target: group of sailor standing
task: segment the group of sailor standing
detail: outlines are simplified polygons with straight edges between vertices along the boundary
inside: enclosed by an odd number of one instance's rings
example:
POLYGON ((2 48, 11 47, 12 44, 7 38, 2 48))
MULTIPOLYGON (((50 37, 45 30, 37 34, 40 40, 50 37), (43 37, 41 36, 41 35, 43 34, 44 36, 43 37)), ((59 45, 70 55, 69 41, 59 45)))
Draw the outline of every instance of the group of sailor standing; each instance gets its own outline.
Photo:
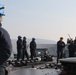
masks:
MULTIPOLYGON (((27 60, 29 60, 29 56, 27 50, 27 44, 26 37, 24 35, 23 40, 21 36, 18 36, 17 45, 17 60, 18 62, 20 58, 21 59, 24 60, 26 55, 27 60)), ((31 54, 30 58, 33 60, 34 57, 36 57, 35 51, 36 49, 36 45, 35 38, 32 38, 32 41, 30 43, 30 54, 31 54)))
POLYGON ((65 46, 67 46, 69 57, 75 57, 76 47, 76 36, 74 40, 70 38, 71 39, 67 39, 67 44, 65 44, 64 40, 63 42, 63 37, 60 37, 60 39, 57 43, 57 64, 59 59, 64 57, 64 53, 63 53, 65 49, 65 46))

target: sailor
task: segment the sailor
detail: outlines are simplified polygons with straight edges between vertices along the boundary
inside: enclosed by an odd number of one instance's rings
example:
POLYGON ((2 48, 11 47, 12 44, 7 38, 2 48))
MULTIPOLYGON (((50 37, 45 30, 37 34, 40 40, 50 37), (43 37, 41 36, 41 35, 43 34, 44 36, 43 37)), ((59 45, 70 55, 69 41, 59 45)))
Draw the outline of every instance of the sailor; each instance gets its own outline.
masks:
POLYGON ((27 60, 29 60, 29 57, 27 51, 27 43, 25 35, 23 38, 23 46, 22 55, 22 59, 23 61, 26 55, 27 60))
POLYGON ((19 36, 18 35, 17 46, 17 61, 19 61, 20 57, 22 60, 22 46, 23 48, 22 39, 21 38, 23 37, 19 36))
MULTIPOLYGON (((76 53, 76 38, 75 36, 74 44, 75 48, 74 46, 75 50, 75 54, 76 53)), ((76 56, 76 55, 75 55, 75 56, 76 56)))
POLYGON ((36 57, 35 50, 36 52, 36 45, 35 38, 32 38, 32 41, 30 43, 30 49, 31 59, 33 60, 34 57, 36 57))
POLYGON ((57 43, 57 64, 60 57, 61 59, 63 56, 63 50, 65 46, 65 43, 63 41, 63 37, 60 37, 60 39, 57 43))
POLYGON ((74 42, 71 38, 70 43, 68 46, 69 53, 69 57, 74 57, 75 51, 75 47, 74 42))
POLYGON ((2 21, 3 16, 5 16, 4 12, 3 8, 4 10, 4 7, 1 3, 0 5, 0 75, 6 75, 7 71, 5 70, 6 64, 6 62, 10 56, 11 55, 12 47, 10 36, 8 32, 3 28, 1 23, 2 21))

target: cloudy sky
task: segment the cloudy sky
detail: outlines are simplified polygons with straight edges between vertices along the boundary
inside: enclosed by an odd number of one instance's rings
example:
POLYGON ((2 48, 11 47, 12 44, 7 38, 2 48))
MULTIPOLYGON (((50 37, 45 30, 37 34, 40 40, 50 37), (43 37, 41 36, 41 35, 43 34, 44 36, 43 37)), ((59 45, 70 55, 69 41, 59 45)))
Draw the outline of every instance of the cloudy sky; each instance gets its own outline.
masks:
POLYGON ((3 18, 3 26, 9 33, 12 39, 16 39, 18 35, 25 36, 28 38, 32 38, 33 37, 38 38, 51 40, 55 40, 55 41, 59 40, 60 36, 63 36, 65 42, 68 37, 68 33, 73 38, 73 40, 76 35, 76 0, 0 0, 1 3, 6 6, 5 12, 6 16, 4 17, 3 18))

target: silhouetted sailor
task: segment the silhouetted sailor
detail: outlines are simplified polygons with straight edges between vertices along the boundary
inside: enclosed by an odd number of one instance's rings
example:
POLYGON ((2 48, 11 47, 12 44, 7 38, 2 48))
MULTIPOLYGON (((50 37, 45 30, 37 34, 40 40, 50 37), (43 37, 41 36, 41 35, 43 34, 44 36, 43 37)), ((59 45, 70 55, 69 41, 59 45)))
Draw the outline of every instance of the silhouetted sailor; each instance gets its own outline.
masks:
POLYGON ((69 44, 68 47, 69 53, 69 57, 74 57, 75 49, 74 41, 71 39, 69 44))
POLYGON ((30 43, 30 50, 31 58, 32 60, 35 56, 36 57, 35 51, 36 49, 36 45, 35 38, 32 38, 32 41, 30 43))
POLYGON ((75 54, 76 52, 76 38, 75 36, 74 44, 75 48, 74 46, 75 50, 75 54))
POLYGON ((8 73, 5 69, 6 65, 5 67, 6 62, 10 56, 11 55, 12 47, 10 37, 7 31, 3 28, 2 27, 1 20, 2 22, 2 16, 5 16, 4 12, 2 8, 3 8, 3 5, 0 4, 0 75, 6 75, 6 71, 8 73))
POLYGON ((22 59, 23 61, 25 57, 25 55, 28 60, 29 58, 27 51, 27 44, 26 37, 23 37, 23 46, 22 55, 22 59))
POLYGON ((18 61, 21 57, 22 59, 22 49, 23 45, 22 40, 21 38, 23 37, 19 36, 18 35, 17 46, 17 59, 18 61))
POLYGON ((57 43, 57 64, 60 57, 61 59, 63 56, 63 48, 65 47, 65 43, 63 41, 63 37, 60 37, 60 39, 57 43))

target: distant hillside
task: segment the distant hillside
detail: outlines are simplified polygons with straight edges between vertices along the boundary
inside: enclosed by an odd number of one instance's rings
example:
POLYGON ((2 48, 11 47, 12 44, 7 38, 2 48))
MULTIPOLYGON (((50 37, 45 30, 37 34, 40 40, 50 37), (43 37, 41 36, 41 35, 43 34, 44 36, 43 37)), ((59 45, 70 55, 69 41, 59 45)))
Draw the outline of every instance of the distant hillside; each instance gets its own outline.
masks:
MULTIPOLYGON (((50 40, 40 39, 36 39, 36 43, 39 44, 56 44, 56 41, 50 40)), ((16 44, 17 39, 12 39, 13 44, 15 42, 16 44)), ((28 45, 31 41, 31 39, 27 39, 27 43, 28 45)))
MULTIPOLYGON (((37 44, 56 44, 56 41, 43 39, 36 39, 37 44)), ((29 40, 29 39, 28 38, 28 40, 29 40)))

